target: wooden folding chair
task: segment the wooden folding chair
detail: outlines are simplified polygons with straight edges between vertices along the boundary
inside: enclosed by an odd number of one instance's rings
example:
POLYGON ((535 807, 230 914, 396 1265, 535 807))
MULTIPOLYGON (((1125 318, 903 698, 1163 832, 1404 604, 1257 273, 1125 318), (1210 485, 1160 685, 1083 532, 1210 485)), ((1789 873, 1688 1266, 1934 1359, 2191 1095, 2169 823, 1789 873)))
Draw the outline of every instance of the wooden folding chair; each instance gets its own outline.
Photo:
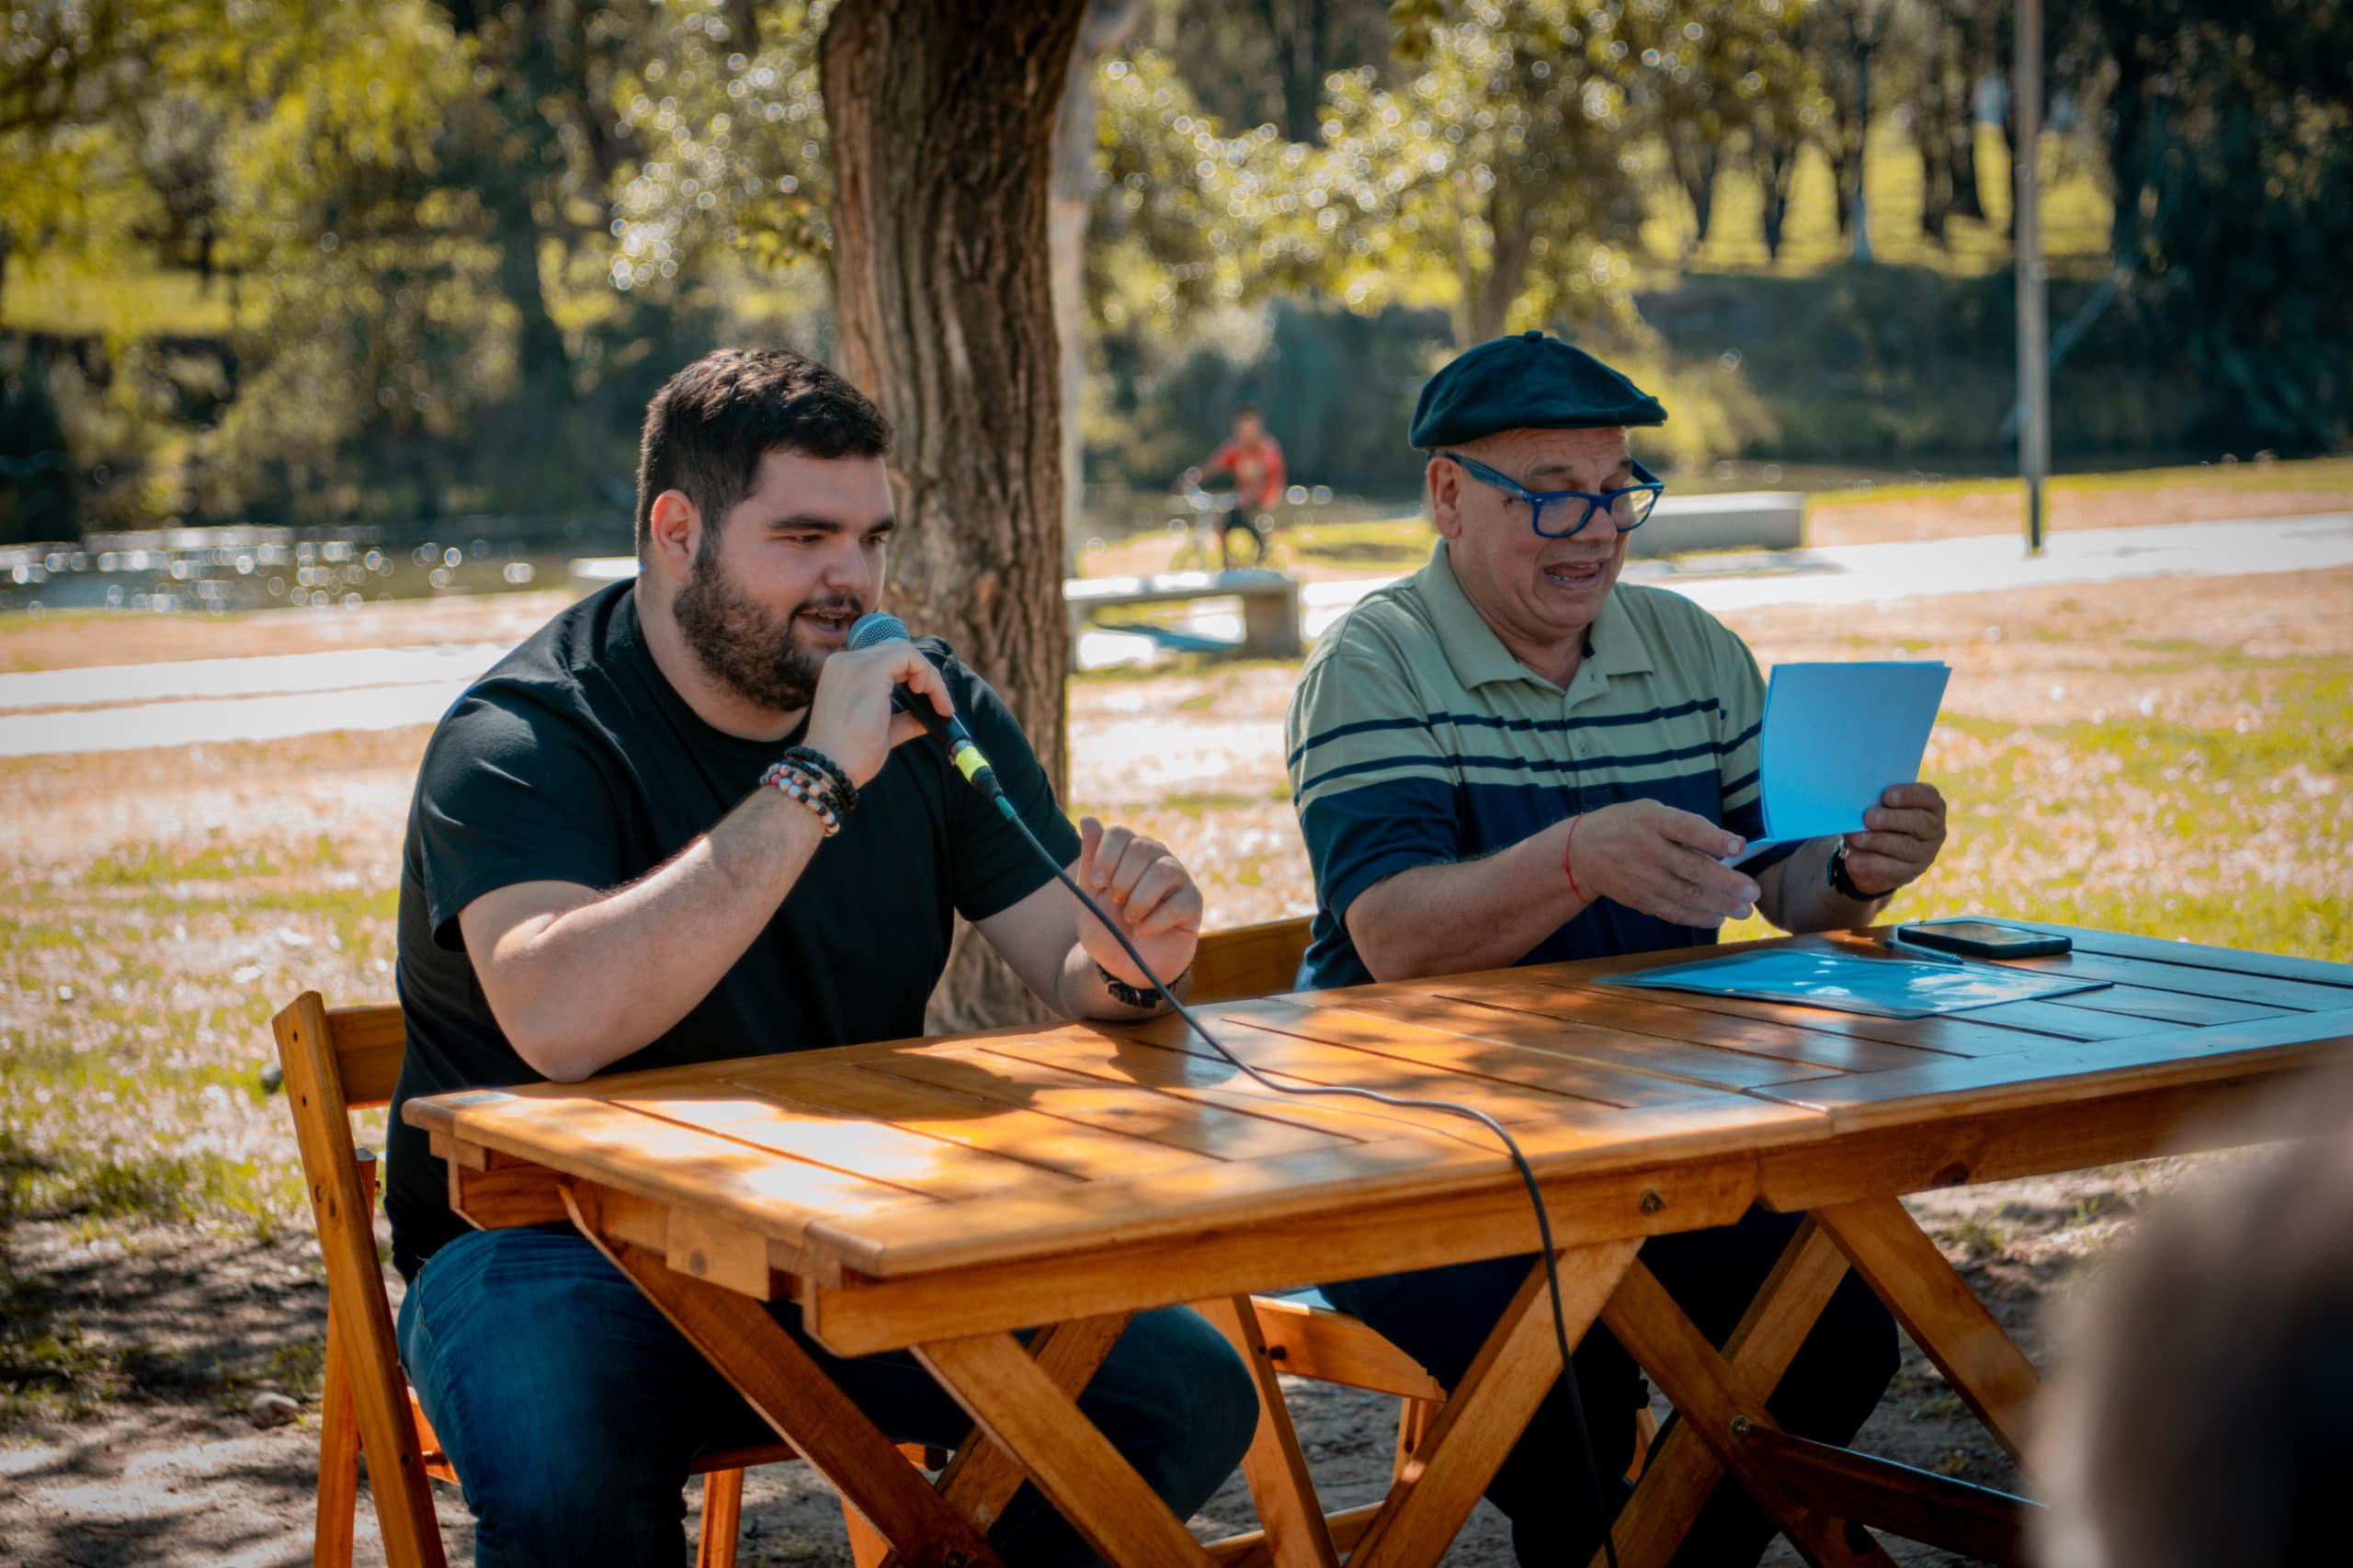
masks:
MULTIPOLYGON (((376 1193, 376 1161, 353 1137, 351 1112, 389 1104, 405 1051, 403 1010, 391 1004, 329 1009, 317 992, 305 992, 276 1017, 273 1024, 329 1284, 329 1320, 324 1382, 313 1558, 314 1568, 347 1568, 352 1559, 360 1458, 365 1452, 387 1559, 396 1568, 443 1568, 446 1559, 427 1482, 459 1482, 400 1367, 388 1295, 378 1259, 372 1220, 376 1193)), ((795 1449, 780 1442, 706 1453, 692 1467, 705 1481, 698 1568, 733 1568, 745 1468, 799 1460, 795 1449)), ((946 1456, 918 1448, 902 1448, 913 1461, 937 1470, 946 1456)), ((868 1542, 859 1562, 879 1561, 879 1546, 850 1519, 852 1539, 868 1542)))

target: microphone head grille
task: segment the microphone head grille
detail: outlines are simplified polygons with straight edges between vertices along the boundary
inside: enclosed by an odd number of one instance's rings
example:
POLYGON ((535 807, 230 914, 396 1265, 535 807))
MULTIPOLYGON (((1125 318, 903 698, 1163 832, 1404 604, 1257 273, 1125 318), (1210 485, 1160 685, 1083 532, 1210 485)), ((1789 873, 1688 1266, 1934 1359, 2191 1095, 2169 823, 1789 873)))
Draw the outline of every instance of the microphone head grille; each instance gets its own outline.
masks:
POLYGON ((878 610, 864 614, 852 624, 847 641, 847 649, 857 651, 888 641, 910 640, 908 630, 897 616, 878 610))

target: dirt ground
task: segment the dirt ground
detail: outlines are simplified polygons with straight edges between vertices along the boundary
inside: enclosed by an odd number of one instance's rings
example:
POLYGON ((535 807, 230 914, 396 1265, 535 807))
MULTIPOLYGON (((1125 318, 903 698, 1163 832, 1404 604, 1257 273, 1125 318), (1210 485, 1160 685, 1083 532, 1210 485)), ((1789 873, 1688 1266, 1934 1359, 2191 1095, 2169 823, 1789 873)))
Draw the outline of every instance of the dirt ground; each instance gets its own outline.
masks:
MULTIPOLYGON (((0 763, 9 815, 0 869, 15 894, 6 934, 0 1173, 24 1197, 0 1241, 0 1303, 14 1344, 54 1346, 49 1360, 5 1362, 20 1401, 0 1436, 0 1562, 50 1565, 292 1563, 307 1560, 324 1289, 296 1193, 284 1107, 255 1088, 270 1010, 308 984, 341 1002, 388 994, 397 841, 423 731, 0 763), (172 1188, 116 1189, 161 1170, 223 1175, 171 1221, 172 1188), (257 1430, 245 1412, 272 1388, 303 1403, 301 1420, 257 1430), (67 1168, 73 1146, 105 1151, 100 1177, 67 1168)), ((2353 881, 2344 675, 2353 655, 2353 572, 1952 597, 1849 611, 1765 610, 1735 618, 1764 663, 1897 646, 1958 670, 1930 767, 1957 801, 1954 848, 1905 912, 2026 907, 2027 891, 2097 917, 2104 897, 2266 900, 2320 912, 2301 948, 2343 947, 2345 891, 2353 881), (2171 789, 2143 755, 2181 736, 2209 736, 2217 790, 2171 789), (2043 796, 2029 823, 2016 795, 2043 796)), ((1302 911, 1311 896, 1282 775, 1280 718, 1296 669, 1249 665, 1144 678, 1086 678, 1071 687, 1072 804, 1110 812, 1165 838, 1201 877, 1216 926, 1302 911)), ((2068 1290, 2169 1187, 2225 1156, 2196 1156, 1931 1195, 1914 1210, 2034 1359, 2063 1357, 2068 1290)), ((528 597, 235 623, 108 621, 103 662, 517 636, 561 601, 528 597)), ((2001 1486, 2018 1476, 1934 1370, 1911 1351, 1860 1445, 1922 1467, 2001 1486)), ((1295 1407, 1328 1507, 1372 1500, 1386 1483, 1394 1402, 1301 1384, 1295 1407)), ((847 1544, 829 1493, 798 1468, 752 1476, 742 1559, 746 1564, 847 1564, 847 1544)), ((1512 1562, 1505 1522, 1483 1506, 1447 1561, 1464 1567, 1512 1562)), ((17 623, 0 651, 55 666, 97 640, 17 623)), ((1247 1526, 1250 1509, 1237 1481, 1196 1522, 1213 1534, 1247 1526)), ((452 1562, 472 1561, 462 1506, 443 1496, 452 1562)), ((1891 1540, 1900 1562, 1952 1561, 1891 1540)), ((362 1519, 360 1561, 380 1562, 372 1524, 362 1519)))

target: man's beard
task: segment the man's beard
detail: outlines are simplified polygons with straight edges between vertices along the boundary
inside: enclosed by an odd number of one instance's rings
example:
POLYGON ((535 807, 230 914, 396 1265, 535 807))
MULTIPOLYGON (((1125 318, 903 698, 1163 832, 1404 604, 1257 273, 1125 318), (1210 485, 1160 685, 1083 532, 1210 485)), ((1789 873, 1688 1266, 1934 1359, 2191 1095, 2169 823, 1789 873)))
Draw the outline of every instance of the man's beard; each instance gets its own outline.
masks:
POLYGON ((718 564, 716 540, 706 538, 698 551, 688 584, 680 589, 673 604, 674 618, 687 646, 706 673, 747 702, 777 712, 790 712, 810 705, 824 660, 800 642, 796 619, 803 610, 838 610, 853 618, 861 607, 849 598, 829 597, 801 606, 779 620, 772 618, 718 564))

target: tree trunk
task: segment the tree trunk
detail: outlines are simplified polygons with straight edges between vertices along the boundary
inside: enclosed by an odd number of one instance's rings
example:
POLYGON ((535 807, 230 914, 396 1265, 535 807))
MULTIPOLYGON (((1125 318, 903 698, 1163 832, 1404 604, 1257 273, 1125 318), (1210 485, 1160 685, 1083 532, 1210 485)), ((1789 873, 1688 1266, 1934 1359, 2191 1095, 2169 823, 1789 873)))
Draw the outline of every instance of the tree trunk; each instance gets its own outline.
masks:
MULTIPOLYGON (((888 602, 916 631, 941 634, 1005 698, 1058 789, 1065 777, 1064 687, 1069 642, 1061 597, 1060 363, 1050 282, 1047 207, 1057 108, 1086 0, 843 0, 821 41, 820 70, 835 176, 834 271, 845 373, 876 398, 898 433, 891 469, 899 509, 888 602)), ((934 1028, 972 1028, 1037 1016, 1028 994, 967 929, 931 1006, 934 1028)))
POLYGON ((1923 174, 1919 222, 1922 232, 1941 245, 1945 243, 1948 220, 1955 205, 1950 124, 1954 116, 1951 83, 1945 67, 1944 24, 1931 14, 1927 24, 1932 31, 1922 62, 1922 75, 1916 97, 1914 141, 1922 159, 1923 174))
POLYGON ((1793 179, 1802 144, 1798 140, 1759 131, 1752 132, 1752 165, 1762 194, 1761 227, 1769 259, 1778 260, 1793 179))
POLYGON ((1852 237, 1851 262, 1858 266, 1870 266, 1873 259, 1869 230, 1868 183, 1868 142, 1870 128, 1870 63, 1874 44, 1869 38, 1859 38, 1855 47, 1856 109, 1851 129, 1854 149, 1852 165, 1853 194, 1851 199, 1852 237))
POLYGON ((1458 352, 1502 335, 1510 308, 1519 296, 1533 250, 1533 237, 1523 222, 1508 184, 1497 185, 1486 216, 1494 242, 1488 262, 1483 268, 1466 255, 1459 268, 1462 301, 1457 312, 1458 352))
POLYGON ((1957 64, 1960 96, 1958 117, 1949 124, 1955 210, 1957 214, 1985 222, 1987 216, 1978 185, 1975 151, 1980 85, 1994 68, 1984 35, 1989 24, 1983 12, 1969 14, 1956 31, 1957 64))
POLYGON ((1713 190, 1720 155, 1718 143, 1700 126, 1687 124, 1674 127, 1669 135, 1670 158, 1677 179, 1692 206, 1695 221, 1695 236, 1685 253, 1687 257, 1705 244, 1711 229, 1713 190))
POLYGON ((1331 48, 1335 6, 1332 0, 1258 0, 1256 8, 1269 35, 1283 105, 1283 134, 1292 142, 1311 142, 1319 139, 1324 78, 1331 48))
POLYGON ((482 192, 493 210, 501 257, 498 271, 500 292, 518 313, 517 366, 519 380, 528 395, 560 392, 567 397, 571 388, 568 357, 560 328, 555 324, 548 308, 539 252, 542 234, 535 218, 533 190, 519 170, 501 170, 482 192))
POLYGON ((1095 183, 1098 114, 1091 78, 1101 61, 1124 43, 1142 16, 1142 0, 1089 0, 1056 116, 1049 213, 1052 299, 1060 354, 1063 557, 1066 574, 1075 574, 1084 488, 1079 408, 1086 377, 1085 244, 1095 183))

